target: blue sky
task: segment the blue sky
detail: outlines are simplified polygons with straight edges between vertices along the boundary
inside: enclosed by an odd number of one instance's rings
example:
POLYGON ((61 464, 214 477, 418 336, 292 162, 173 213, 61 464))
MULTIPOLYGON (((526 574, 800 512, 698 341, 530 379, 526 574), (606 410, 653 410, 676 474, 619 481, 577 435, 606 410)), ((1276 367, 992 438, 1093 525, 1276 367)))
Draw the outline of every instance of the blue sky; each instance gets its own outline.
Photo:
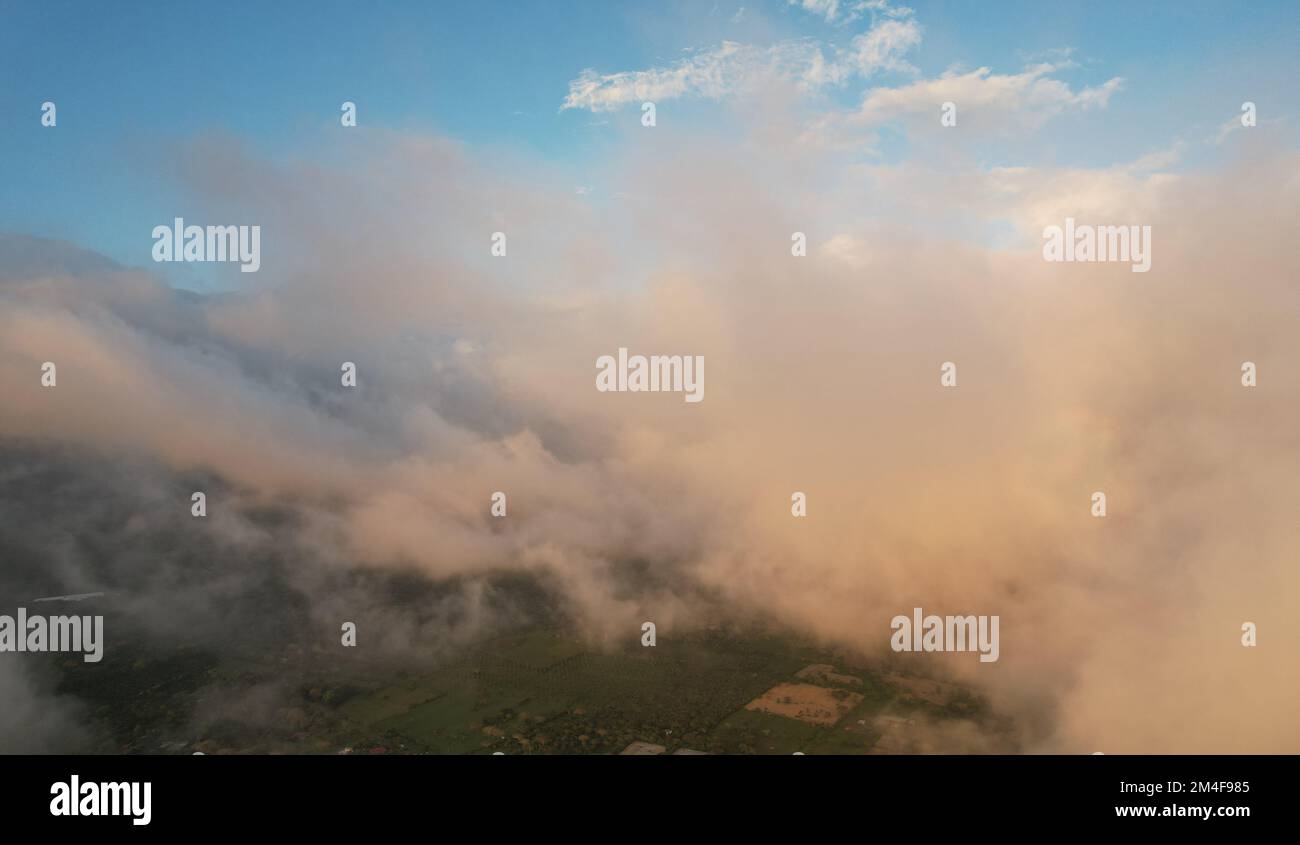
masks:
MULTIPOLYGON (((808 38, 833 50, 872 25, 868 13, 846 23, 785 2, 674 2, 665 4, 589 2, 432 3, 92 3, 0 3, 0 150, 6 189, 0 196, 0 230, 68 239, 128 263, 138 263, 137 233, 158 223, 159 209, 182 205, 157 158, 166 147, 209 134, 230 135, 272 158, 309 158, 338 126, 339 103, 355 100, 364 126, 449 135, 472 148, 508 150, 547 166, 574 171, 617 150, 621 125, 639 119, 634 106, 606 113, 560 108, 571 82, 587 67, 601 74, 662 68, 727 41, 760 46, 808 38), (48 98, 58 104, 58 128, 40 127, 39 105, 48 98)), ((987 165, 1036 163, 1096 167, 1129 160, 1213 130, 1248 98, 1260 104, 1261 120, 1293 117, 1300 7, 1293 3, 1161 3, 910 2, 923 38, 907 55, 912 73, 883 72, 820 91, 825 103, 850 108, 871 88, 936 77, 952 67, 1010 74, 1068 48, 1071 65, 1053 75, 1077 90, 1122 76, 1123 88, 1107 103, 1104 120, 1060 117, 1030 141, 1004 140, 981 151, 987 165)), ((677 105, 695 123, 723 113, 723 103, 683 97, 677 105)), ((887 153, 906 155, 904 135, 885 129, 881 141, 887 153)), ((1196 165, 1205 150, 1190 152, 1181 165, 1196 165)))

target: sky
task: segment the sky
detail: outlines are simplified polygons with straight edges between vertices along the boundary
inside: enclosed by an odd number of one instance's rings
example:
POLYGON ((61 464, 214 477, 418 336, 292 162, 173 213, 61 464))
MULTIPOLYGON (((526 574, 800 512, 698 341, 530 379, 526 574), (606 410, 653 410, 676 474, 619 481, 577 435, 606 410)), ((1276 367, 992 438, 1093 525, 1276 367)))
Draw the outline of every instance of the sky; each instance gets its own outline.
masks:
MULTIPOLYGON (((142 263, 141 236, 187 202, 163 164, 172 145, 211 135, 230 134, 265 155, 284 160, 309 158, 330 145, 343 100, 358 103, 360 126, 410 132, 432 131, 566 177, 601 201, 590 172, 616 155, 624 130, 641 116, 635 103, 607 111, 561 107, 579 75, 663 70, 712 54, 727 43, 759 51, 804 44, 830 55, 881 24, 903 23, 913 35, 881 67, 803 91, 816 109, 850 108, 876 90, 986 67, 995 75, 1014 75, 1045 61, 1057 67, 1044 76, 1078 91, 1120 79, 1098 117, 1067 107, 1031 138, 1009 132, 977 147, 982 165, 1108 166, 1183 145, 1178 168, 1204 163, 1219 151, 1202 143, 1248 99, 1257 103, 1263 120, 1288 120, 1294 138, 1294 42, 1300 31, 1300 12, 1293 3, 929 3, 856 9, 851 2, 761 3, 380 3, 361 12, 355 3, 228 3, 217 13, 198 4, 0 3, 0 153, 7 188, 0 197, 0 228, 75 241, 131 266, 142 263), (39 108, 47 99, 58 105, 58 132, 42 131, 39 108)), ((689 90, 666 100, 663 122, 727 128, 729 97, 689 90)), ((882 135, 855 150, 864 157, 907 158, 910 143, 892 115, 883 115, 882 135)), ((178 286, 221 285, 204 272, 165 268, 178 286)))
MULTIPOLYGON (((1072 753, 1300 751, 1296 509, 1300 509, 1300 292, 1295 240, 1300 213, 1295 4, 806 3, 668 4, 275 4, 2 4, 0 84, 0 472, 0 596, 120 595, 114 618, 166 636, 215 636, 236 612, 261 632, 259 586, 273 580, 321 630, 356 617, 378 650, 430 655, 523 622, 491 586, 500 572, 535 579, 594 644, 632 634, 649 618, 664 638, 723 619, 789 628, 872 658, 889 657, 890 619, 915 609, 1001 617, 1001 658, 994 664, 926 653, 917 668, 975 685, 1017 725, 1020 750, 1072 753), (260 270, 213 262, 153 263, 151 231, 178 216, 193 224, 260 225, 260 270), (706 359, 704 397, 597 391, 593 362, 620 350, 706 359), (1044 261, 1042 232, 1072 219, 1090 225, 1151 227, 1150 265, 1044 261), (357 573, 413 573, 448 586, 438 607, 396 606, 357 573), (190 519, 189 493, 208 488, 210 519, 190 519), (488 513, 492 492, 509 493, 508 518, 488 513), (343 101, 357 103, 358 126, 340 125, 343 101), (57 127, 40 125, 43 101, 57 103, 57 127), (1088 510, 1095 491, 1110 496, 1104 519, 1088 510), (1259 647, 1242 646, 1242 623, 1258 625, 1259 647), (792 492, 807 493, 807 518, 791 513, 792 492), (55 390, 39 380, 45 362, 58 364, 55 390), (509 235, 506 255, 491 254, 493 232, 509 235)), ((58 735, 65 701, 22 664, 0 662, 0 690, 19 705, 0 713, 0 745, 58 735)))

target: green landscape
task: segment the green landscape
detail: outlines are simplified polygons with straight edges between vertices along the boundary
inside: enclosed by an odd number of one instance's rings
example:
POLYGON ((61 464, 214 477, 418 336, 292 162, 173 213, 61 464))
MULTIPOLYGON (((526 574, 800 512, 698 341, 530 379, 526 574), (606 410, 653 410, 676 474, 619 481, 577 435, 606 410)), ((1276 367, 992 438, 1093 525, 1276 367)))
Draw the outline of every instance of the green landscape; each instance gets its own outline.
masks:
POLYGON ((944 738, 973 732, 984 738, 983 751, 1014 751, 1009 722, 992 714, 984 702, 961 687, 870 664, 797 638, 717 629, 660 639, 655 647, 596 648, 565 631, 541 628, 485 640, 453 660, 418 670, 288 646, 283 653, 255 658, 221 658, 196 648, 155 656, 121 647, 100 668, 69 659, 61 662, 61 691, 81 696, 103 729, 102 751, 136 753, 482 754, 786 754, 957 753, 971 750, 944 738))

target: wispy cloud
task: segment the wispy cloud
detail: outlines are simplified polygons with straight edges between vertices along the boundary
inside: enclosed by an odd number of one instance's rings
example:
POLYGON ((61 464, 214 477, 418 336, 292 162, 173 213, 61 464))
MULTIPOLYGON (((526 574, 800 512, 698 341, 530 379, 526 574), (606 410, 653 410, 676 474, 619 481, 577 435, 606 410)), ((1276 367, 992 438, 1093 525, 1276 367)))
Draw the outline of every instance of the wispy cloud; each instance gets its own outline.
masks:
POLYGON ((1063 67, 1055 64, 1039 64, 1011 74, 995 74, 987 66, 964 72, 952 69, 935 78, 921 79, 899 86, 878 86, 866 91, 858 108, 826 110, 804 123, 796 143, 810 146, 872 153, 879 128, 895 126, 910 130, 922 125, 937 125, 943 103, 955 103, 963 137, 1002 137, 1034 132, 1061 114, 1106 108, 1112 95, 1123 87, 1123 79, 1116 76, 1099 85, 1075 88, 1052 75, 1063 67))
POLYGON ((995 74, 986 66, 964 73, 951 70, 937 78, 917 81, 902 87, 873 89, 865 98, 856 118, 868 124, 877 124, 899 117, 917 114, 934 115, 943 102, 955 102, 963 112, 975 111, 983 115, 995 114, 1006 121, 1008 128, 1036 128, 1059 114, 1072 109, 1104 108, 1112 95, 1122 86, 1123 78, 1115 77, 1098 86, 1071 89, 1068 83, 1051 76, 1060 66, 1044 62, 1013 74, 995 74))
POLYGON ((866 13, 894 17, 909 17, 914 13, 911 8, 903 6, 892 6, 885 0, 850 0, 846 3, 839 0, 787 0, 789 5, 799 7, 809 13, 822 18, 829 23, 843 25, 859 19, 866 13))
POLYGON ((594 112, 614 110, 627 104, 681 98, 724 99, 770 79, 792 83, 807 91, 844 83, 853 78, 869 78, 881 72, 916 72, 904 56, 922 41, 921 29, 908 10, 891 9, 889 14, 853 38, 847 47, 829 45, 810 39, 786 39, 763 47, 727 41, 716 47, 695 54, 672 65, 641 70, 604 73, 588 68, 572 81, 561 109, 586 109, 594 112))

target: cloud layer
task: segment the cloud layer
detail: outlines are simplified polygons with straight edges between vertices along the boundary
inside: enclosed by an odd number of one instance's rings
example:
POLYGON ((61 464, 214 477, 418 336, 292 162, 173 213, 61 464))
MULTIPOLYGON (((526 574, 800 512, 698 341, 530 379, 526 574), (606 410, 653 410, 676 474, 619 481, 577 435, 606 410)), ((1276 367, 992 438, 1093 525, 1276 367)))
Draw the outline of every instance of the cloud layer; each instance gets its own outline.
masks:
MULTIPOLYGON (((978 685, 1019 722, 1025 749, 1076 752, 1300 751, 1296 533, 1300 459, 1296 260, 1290 241, 1300 206, 1300 157, 1261 131, 1226 171, 1159 178, 1146 166, 1095 171, 979 169, 958 156, 866 169, 834 157, 793 157, 786 142, 798 121, 781 122, 724 149, 712 137, 633 131, 619 156, 592 175, 617 201, 580 197, 534 170, 481 159, 445 139, 367 132, 318 161, 267 162, 228 139, 203 139, 176 152, 173 175, 214 222, 254 209, 263 230, 264 269, 247 289, 202 297, 172 291, 144 270, 115 267, 57 244, 10 238, 0 251, 0 437, 9 449, 5 595, 116 591, 133 617, 161 632, 220 624, 251 584, 274 576, 322 628, 361 615, 392 649, 454 645, 517 618, 519 609, 491 600, 491 578, 506 572, 534 576, 592 639, 631 637, 651 618, 662 636, 725 618, 788 625, 869 656, 887 652, 891 617, 911 610, 1001 615, 1001 661, 982 665, 966 654, 925 664, 978 685), (1034 229, 1068 215, 1154 226, 1154 268, 1139 280, 1125 266, 1044 264, 1034 229), (596 393, 594 361, 620 348, 707 357, 707 400, 694 406, 673 395, 596 393), (461 580, 453 596, 419 611, 386 607, 380 591, 346 588, 362 572, 461 580), (969 234, 995 219, 1021 234, 1015 248, 994 250, 969 234), (211 519, 197 530, 188 512, 188 489, 210 489, 211 519), (1237 378, 1242 360, 1260 365, 1260 388, 1242 389, 1237 378), (941 362, 958 363, 959 388, 939 388, 941 362), (1242 621, 1260 625, 1259 648, 1239 645, 1242 621), (1110 516, 1090 517, 1092 491, 1108 492, 1110 516), (508 493, 509 518, 489 516, 489 495, 508 493), (489 234, 508 233, 508 257, 491 258, 489 234), (339 387, 342 362, 358 364, 358 388, 339 387), (58 388, 39 386, 43 361, 58 363, 58 388), (789 516, 794 490, 808 493, 808 518, 789 516), (809 235, 808 258, 789 255, 793 231, 809 235)), ((35 682, 9 673, 3 683, 43 696, 35 682)), ((1016 90, 1035 98, 1041 72, 1016 90)))

